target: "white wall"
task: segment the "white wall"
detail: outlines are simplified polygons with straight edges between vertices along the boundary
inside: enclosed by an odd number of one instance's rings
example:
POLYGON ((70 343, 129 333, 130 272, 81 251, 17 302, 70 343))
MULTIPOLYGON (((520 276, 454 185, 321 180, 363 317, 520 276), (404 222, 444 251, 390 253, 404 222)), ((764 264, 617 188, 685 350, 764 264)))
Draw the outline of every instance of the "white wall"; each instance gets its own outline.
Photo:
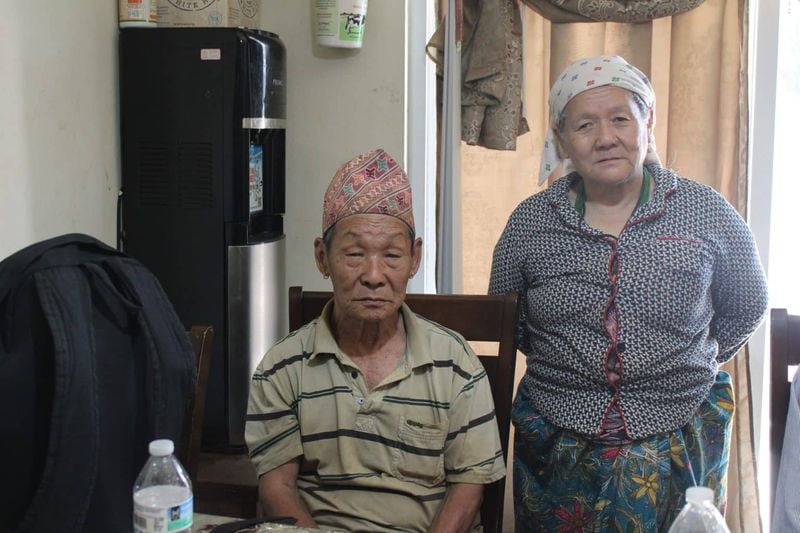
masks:
POLYGON ((317 271, 313 258, 313 239, 321 234, 322 197, 329 182, 339 165, 359 153, 378 147, 384 148, 400 162, 405 162, 405 2, 396 0, 373 0, 368 7, 363 47, 359 50, 333 49, 316 46, 312 29, 314 19, 313 0, 263 0, 260 5, 261 28, 277 33, 287 48, 287 176, 285 230, 287 237, 287 285, 301 285, 312 290, 329 290, 330 286, 317 271))
POLYGON ((56 2, 48 0, 3 1, 0 19, 0 199, 0 259, 22 247, 47 237, 70 232, 87 233, 113 245, 115 236, 115 208, 119 179, 119 126, 117 102, 117 4, 111 1, 75 0, 56 2))
MULTIPOLYGON (((88 233, 112 245, 115 240, 115 207, 119 182, 119 138, 117 58, 117 3, 93 0, 54 2, 47 0, 3 2, 4 13, 0 20, 0 162, 0 259, 37 240, 68 232, 88 233)), ((360 51, 318 48, 312 35, 313 0, 262 0, 260 7, 261 27, 279 34, 288 49, 287 208, 286 218, 288 283, 319 289, 330 288, 317 272, 312 259, 312 241, 320 232, 322 195, 338 164, 365 150, 381 146, 405 165, 406 1, 374 0, 369 4, 364 45, 360 51)), ((421 220, 420 204, 416 206, 417 220, 421 220)))

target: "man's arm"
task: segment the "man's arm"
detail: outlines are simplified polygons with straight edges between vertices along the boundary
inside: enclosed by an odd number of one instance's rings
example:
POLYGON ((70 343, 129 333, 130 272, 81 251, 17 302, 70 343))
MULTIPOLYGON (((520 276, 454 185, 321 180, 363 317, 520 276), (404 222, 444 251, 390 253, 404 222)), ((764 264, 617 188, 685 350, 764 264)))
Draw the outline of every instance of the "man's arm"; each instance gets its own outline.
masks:
POLYGON ((259 479, 259 499, 267 515, 275 517, 290 516, 297 519, 296 526, 314 528, 318 527, 300 499, 296 481, 299 471, 300 459, 296 458, 272 470, 261 475, 259 479))
POLYGON ((460 532, 468 531, 480 507, 483 497, 484 486, 480 484, 462 483, 448 484, 444 500, 438 509, 431 528, 431 533, 460 532))

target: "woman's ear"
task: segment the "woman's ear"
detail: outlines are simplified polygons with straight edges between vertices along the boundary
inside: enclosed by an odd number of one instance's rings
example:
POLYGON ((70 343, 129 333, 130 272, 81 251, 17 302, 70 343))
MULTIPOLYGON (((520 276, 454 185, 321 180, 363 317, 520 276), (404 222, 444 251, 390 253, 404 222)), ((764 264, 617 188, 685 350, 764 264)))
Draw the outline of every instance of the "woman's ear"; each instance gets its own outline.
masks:
POLYGON ((556 147, 557 154, 560 159, 564 159, 568 158, 567 152, 564 146, 564 143, 560 134, 559 133, 558 129, 553 129, 554 136, 556 147))

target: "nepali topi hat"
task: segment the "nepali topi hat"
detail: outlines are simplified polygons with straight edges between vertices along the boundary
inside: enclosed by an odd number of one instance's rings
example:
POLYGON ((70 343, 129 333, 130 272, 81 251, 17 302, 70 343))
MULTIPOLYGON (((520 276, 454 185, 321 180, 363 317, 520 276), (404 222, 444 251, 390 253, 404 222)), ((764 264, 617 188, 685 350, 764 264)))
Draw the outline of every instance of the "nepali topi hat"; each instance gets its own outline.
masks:
POLYGON ((396 161, 384 150, 379 148, 359 155, 340 166, 329 185, 324 197, 323 204, 322 231, 324 235, 330 227, 343 218, 354 214, 382 214, 397 217, 414 230, 411 187, 406 173, 396 161))

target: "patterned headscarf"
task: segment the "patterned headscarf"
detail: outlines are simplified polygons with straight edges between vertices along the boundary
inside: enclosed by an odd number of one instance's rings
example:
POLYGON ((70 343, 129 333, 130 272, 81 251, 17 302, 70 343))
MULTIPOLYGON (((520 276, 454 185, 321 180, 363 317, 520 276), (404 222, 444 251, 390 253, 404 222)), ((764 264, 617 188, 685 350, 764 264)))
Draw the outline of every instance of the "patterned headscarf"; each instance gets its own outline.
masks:
POLYGON ((395 160, 381 148, 359 155, 340 166, 327 189, 323 203, 322 229, 324 234, 334 224, 344 217, 357 214, 383 214, 397 217, 403 221, 414 231, 414 223, 412 209, 412 195, 409 181, 405 172, 395 160))
MULTIPOLYGON (((549 97, 549 127, 544 146, 539 173, 539 184, 544 183, 558 165, 563 163, 565 174, 572 170, 571 162, 567 159, 562 159, 558 153, 555 131, 558 127, 559 119, 570 100, 580 93, 590 89, 608 85, 619 87, 635 93, 640 96, 648 108, 653 110, 653 126, 655 122, 655 95, 650 81, 640 70, 626 62, 621 56, 598 56, 579 60, 567 67, 552 87, 549 97)), ((645 163, 661 164, 656 151, 654 137, 651 133, 645 163)))

